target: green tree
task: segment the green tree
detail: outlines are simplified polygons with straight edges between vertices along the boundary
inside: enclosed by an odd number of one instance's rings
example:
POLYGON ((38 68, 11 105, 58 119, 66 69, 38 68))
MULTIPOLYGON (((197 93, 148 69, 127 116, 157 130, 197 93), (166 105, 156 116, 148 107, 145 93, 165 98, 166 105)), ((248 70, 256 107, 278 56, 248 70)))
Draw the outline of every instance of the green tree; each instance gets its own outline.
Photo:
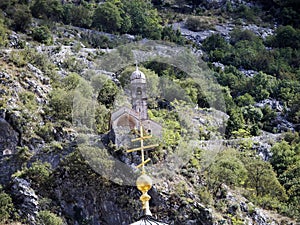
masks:
POLYGON ((247 178, 247 171, 242 162, 238 157, 239 153, 235 150, 231 149, 227 149, 221 153, 209 168, 208 174, 209 172, 210 186, 211 184, 213 188, 215 186, 217 187, 224 183, 233 187, 237 186, 241 186, 245 181, 247 178))
POLYGON ((124 10, 126 14, 130 16, 131 23, 132 25, 130 29, 129 28, 129 33, 142 35, 143 37, 147 37, 153 39, 160 39, 161 37, 162 26, 160 25, 161 19, 156 9, 154 9, 151 3, 152 2, 141 0, 125 0, 124 3, 124 10))
POLYGON ((11 25, 14 30, 19 31, 26 31, 30 26, 30 25, 32 18, 30 10, 27 5, 16 5, 13 10, 12 20, 13 18, 12 25, 11 25))
POLYGON ((11 7, 17 3, 17 0, 2 0, 0 3, 0 8, 4 10, 5 10, 10 7, 11 7))
POLYGON ((297 124, 300 124, 300 95, 298 92, 295 97, 292 99, 290 104, 291 106, 290 110, 288 114, 289 119, 293 122, 297 124))
POLYGON ((281 141, 283 142, 276 143, 271 149, 272 154, 272 158, 270 159, 270 163, 271 163, 274 169, 279 176, 290 166, 294 164, 296 159, 295 156, 296 153, 295 152, 291 145, 289 145, 289 143, 285 141, 281 141))
POLYGON ((113 106, 117 93, 119 92, 119 88, 117 86, 112 80, 108 79, 107 79, 100 90, 97 98, 98 102, 104 105, 109 108, 113 106))
POLYGON ((277 86, 277 82, 275 78, 262 72, 259 73, 254 75, 254 77, 248 82, 247 87, 248 92, 258 101, 261 100, 268 98, 274 91, 277 86))
POLYGON ((266 51, 262 41, 261 40, 251 41, 245 40, 241 40, 235 44, 233 52, 234 56, 234 59, 233 64, 238 67, 240 66, 246 69, 257 69, 257 58, 261 51, 266 51))
MULTIPOLYGON (((299 24, 300 20, 299 13, 299 2, 293 6, 292 5, 285 7, 281 7, 277 15, 280 22, 284 25, 290 25, 297 28, 300 28, 299 24)), ((277 2, 281 2, 283 1, 279 1, 277 2)))
POLYGON ((121 11, 122 9, 120 8, 111 1, 107 1, 104 3, 99 5, 97 9, 95 11, 92 26, 97 28, 103 31, 110 32, 117 32, 121 31, 121 28, 123 23, 123 19, 121 15, 121 11))
POLYGON ((245 182, 246 187, 254 189, 254 193, 256 197, 261 197, 266 196, 268 195, 279 199, 280 200, 285 200, 286 198, 286 194, 284 189, 279 182, 270 164, 271 163, 265 162, 259 158, 251 158, 253 157, 245 159, 243 161, 248 172, 247 173, 248 177, 246 183, 245 182))
POLYGON ((232 108, 228 110, 229 120, 228 118, 226 129, 226 136, 231 138, 233 130, 234 131, 238 131, 240 129, 244 128, 245 125, 245 121, 242 113, 240 109, 238 108, 232 108))
POLYGON ((45 19, 47 18, 56 21, 58 21, 62 19, 63 12, 63 8, 60 0, 36 0, 35 1, 31 7, 31 11, 33 16, 37 18, 40 18, 45 19))
POLYGON ((107 106, 100 104, 96 107, 95 115, 96 129, 98 133, 102 134, 107 132, 111 128, 109 127, 110 121, 110 110, 105 107, 107 106))
POLYGON ((299 204, 300 198, 300 161, 298 161, 298 162, 288 168, 280 177, 280 179, 287 191, 289 198, 289 204, 294 212, 291 213, 292 215, 297 217, 300 218, 300 208, 299 204))
POLYGON ((64 4, 63 7, 63 12, 62 19, 65 24, 72 24, 72 25, 81 27, 88 28, 90 27, 92 22, 94 10, 90 7, 83 5, 68 4, 64 4))

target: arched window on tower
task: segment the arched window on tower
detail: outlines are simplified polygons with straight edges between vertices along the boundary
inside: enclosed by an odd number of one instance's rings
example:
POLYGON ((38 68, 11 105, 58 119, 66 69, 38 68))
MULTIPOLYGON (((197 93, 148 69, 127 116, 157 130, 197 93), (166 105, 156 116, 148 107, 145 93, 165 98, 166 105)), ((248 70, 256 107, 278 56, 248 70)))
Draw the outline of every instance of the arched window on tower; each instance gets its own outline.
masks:
POLYGON ((137 92, 137 95, 142 95, 142 91, 141 87, 138 87, 137 90, 136 94, 137 92))

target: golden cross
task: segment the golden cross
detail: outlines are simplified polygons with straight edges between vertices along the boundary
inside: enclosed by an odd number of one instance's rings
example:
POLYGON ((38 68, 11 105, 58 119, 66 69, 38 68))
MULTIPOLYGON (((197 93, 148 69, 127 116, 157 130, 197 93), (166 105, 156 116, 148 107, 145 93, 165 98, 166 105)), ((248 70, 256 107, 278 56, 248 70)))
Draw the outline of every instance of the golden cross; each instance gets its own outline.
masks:
POLYGON ((140 141, 140 147, 132 149, 127 150, 127 153, 129 153, 137 151, 141 151, 141 156, 142 162, 136 167, 138 168, 142 167, 142 174, 145 174, 145 164, 152 160, 149 157, 146 161, 145 158, 144 150, 159 146, 156 144, 152 145, 144 146, 144 140, 148 139, 152 137, 152 135, 144 136, 143 126, 142 125, 141 120, 140 123, 140 132, 139 137, 131 140, 133 142, 140 141))

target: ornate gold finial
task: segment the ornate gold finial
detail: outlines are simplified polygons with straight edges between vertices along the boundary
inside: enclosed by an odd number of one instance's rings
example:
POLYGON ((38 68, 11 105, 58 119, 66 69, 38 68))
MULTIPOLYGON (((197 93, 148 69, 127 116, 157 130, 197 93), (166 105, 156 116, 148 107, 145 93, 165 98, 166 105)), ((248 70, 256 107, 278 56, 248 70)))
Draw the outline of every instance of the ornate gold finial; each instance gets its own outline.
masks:
POLYGON ((137 151, 141 151, 141 160, 142 162, 136 167, 138 168, 142 167, 142 175, 137 178, 136 184, 138 189, 142 192, 142 197, 141 195, 140 199, 142 203, 142 208, 145 215, 152 215, 149 206, 149 202, 151 198, 151 197, 147 192, 151 189, 152 185, 152 179, 147 175, 146 174, 145 168, 145 164, 149 162, 150 158, 149 157, 146 161, 145 159, 144 150, 159 146, 156 144, 152 145, 144 146, 144 140, 148 139, 152 137, 152 135, 144 136, 144 133, 142 123, 140 119, 140 130, 139 137, 130 141, 134 142, 139 141, 140 141, 140 147, 128 150, 127 151, 128 153, 137 151))
POLYGON ((142 208, 145 215, 152 215, 149 206, 149 202, 151 198, 151 197, 147 192, 151 189, 152 185, 152 180, 148 175, 144 174, 140 175, 142 176, 139 176, 136 182, 137 187, 142 193, 142 197, 141 195, 140 199, 142 203, 142 208))

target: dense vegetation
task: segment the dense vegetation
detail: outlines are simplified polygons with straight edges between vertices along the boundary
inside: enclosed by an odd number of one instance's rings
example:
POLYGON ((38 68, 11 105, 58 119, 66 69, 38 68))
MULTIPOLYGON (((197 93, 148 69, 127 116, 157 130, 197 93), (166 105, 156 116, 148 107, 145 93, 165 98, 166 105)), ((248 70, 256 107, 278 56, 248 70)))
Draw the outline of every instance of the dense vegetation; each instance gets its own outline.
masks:
MULTIPOLYGON (((149 1, 137 0, 109 0, 100 4, 96 1, 81 1, 63 4, 58 0, 36 0, 32 1, 14 0, 1 0, 0 5, 0 47, 9 47, 9 36, 12 31, 27 34, 28 40, 37 44, 54 45, 55 41, 53 33, 57 23, 101 31, 119 36, 123 34, 134 34, 136 39, 145 38, 168 41, 204 50, 203 59, 209 64, 217 81, 222 87, 226 108, 225 112, 230 116, 224 134, 209 126, 201 126, 197 140, 209 140, 215 132, 221 139, 236 139, 240 141, 237 146, 226 148, 217 156, 215 162, 205 168, 202 163, 204 155, 204 149, 192 149, 193 157, 180 173, 189 181, 203 203, 214 208, 223 213, 227 213, 225 207, 227 203, 220 193, 226 191, 224 184, 231 188, 239 191, 252 202, 266 209, 276 210, 285 215, 299 219, 300 183, 300 139, 299 134, 300 112, 300 21, 299 4, 297 0, 273 1, 260 0, 262 7, 240 6, 236 8, 229 3, 219 11, 214 9, 208 12, 198 7, 202 1, 184 1, 192 4, 193 10, 187 15, 182 14, 178 17, 188 17, 187 26, 194 30, 208 29, 212 24, 198 20, 199 16, 211 13, 214 17, 221 14, 224 18, 231 17, 238 21, 228 40, 219 34, 214 34, 205 39, 200 45, 193 44, 182 37, 179 30, 175 31, 167 24, 166 19, 176 20, 177 14, 160 1, 152 1, 157 9, 149 1), (294 124, 293 129, 285 134, 283 139, 271 147, 272 157, 269 161, 263 161, 255 152, 254 147, 256 143, 249 139, 238 139, 257 136, 264 132, 278 133, 289 131, 286 127, 282 129, 279 125, 279 117, 294 124), (243 29, 242 20, 259 23, 263 20, 270 24, 275 21, 279 24, 274 30, 274 34, 264 38, 248 30, 243 29), (278 110, 267 104, 262 107, 255 104, 267 99, 278 102, 282 109, 278 110), (251 76, 246 76, 242 70, 255 70, 251 76), (224 67, 216 66, 215 62, 221 63, 224 67), (160 10, 165 6, 169 11, 160 10)), ((89 133, 93 128, 99 135, 109 132, 109 118, 122 87, 126 86, 126 81, 133 67, 119 71, 119 84, 103 75, 82 77, 84 66, 71 56, 60 65, 68 73, 63 76, 57 74, 58 67, 48 58, 36 50, 26 47, 24 41, 17 44, 8 57, 7 62, 16 72, 23 74, 19 80, 31 75, 27 73, 24 68, 29 63, 37 67, 51 79, 52 90, 47 97, 47 104, 43 105, 41 114, 36 115, 39 108, 34 91, 28 90, 18 94, 18 108, 10 109, 7 103, 11 94, 8 90, 0 93, 0 109, 4 109, 11 113, 15 110, 22 112, 15 121, 14 127, 22 132, 22 137, 26 145, 32 137, 41 139, 46 143, 45 152, 58 152, 71 147, 54 131, 60 131, 66 136, 64 129, 71 128, 73 100, 79 87, 85 91, 81 101, 89 105, 84 99, 96 93, 95 119, 84 122, 92 125, 83 131, 89 133)), ((209 108, 208 98, 199 85, 183 72, 172 66, 155 62, 147 62, 140 66, 151 82, 154 93, 160 93, 158 82, 172 80, 177 86, 165 86, 165 92, 171 93, 181 88, 185 91, 190 100, 188 104, 177 99, 168 100, 154 96, 149 96, 149 116, 154 120, 161 123, 164 128, 163 140, 155 150, 150 153, 155 162, 163 160, 167 153, 173 153, 193 133, 181 121, 177 109, 181 108, 190 110, 196 104, 201 108, 209 108)), ((84 167, 85 163, 77 154, 77 149, 70 158, 76 157, 80 162, 71 169, 67 163, 61 165, 60 169, 53 171, 49 163, 31 162, 33 155, 27 147, 19 146, 18 156, 23 163, 22 170, 13 175, 29 180, 34 188, 46 199, 51 197, 47 191, 52 182, 62 170, 79 171, 88 173, 91 180, 98 176, 88 168, 84 167)), ((10 195, 0 186, 0 223, 19 219, 10 195)), ((51 210, 51 204, 45 204, 37 218, 44 224, 63 224, 62 219, 51 210)), ((116 47, 119 43, 104 36, 83 37, 81 41, 86 43, 91 47, 116 47)), ((180 199, 190 205, 185 184, 179 183, 175 187, 180 199)), ((108 151, 113 154, 117 149, 113 146, 108 146, 108 151)), ((72 51, 79 51, 80 46, 72 45, 72 51)), ((118 50, 126 53, 126 48, 118 50)), ((94 57, 102 57, 100 53, 94 57)))
MULTIPOLYGON (((180 36, 179 32, 174 31, 167 26, 163 27, 161 18, 158 14, 158 12, 149 1, 133 0, 135 1, 122 1, 112 0, 99 4, 95 2, 91 2, 81 1, 77 4, 69 3, 63 4, 58 0, 39 0, 31 2, 32 1, 12 1, 6 0, 0 3, 0 8, 8 15, 7 22, 10 26, 12 28, 17 31, 27 31, 30 27, 33 17, 47 21, 46 26, 51 26, 51 23, 55 22, 59 22, 85 28, 97 29, 101 31, 118 34, 122 34, 127 33, 153 39, 160 39, 174 41, 182 44, 185 41, 180 36)), ((45 27, 43 26, 34 32, 33 31, 33 36, 42 41, 46 40, 47 31, 45 27), (35 35, 39 32, 39 38, 35 35)))

